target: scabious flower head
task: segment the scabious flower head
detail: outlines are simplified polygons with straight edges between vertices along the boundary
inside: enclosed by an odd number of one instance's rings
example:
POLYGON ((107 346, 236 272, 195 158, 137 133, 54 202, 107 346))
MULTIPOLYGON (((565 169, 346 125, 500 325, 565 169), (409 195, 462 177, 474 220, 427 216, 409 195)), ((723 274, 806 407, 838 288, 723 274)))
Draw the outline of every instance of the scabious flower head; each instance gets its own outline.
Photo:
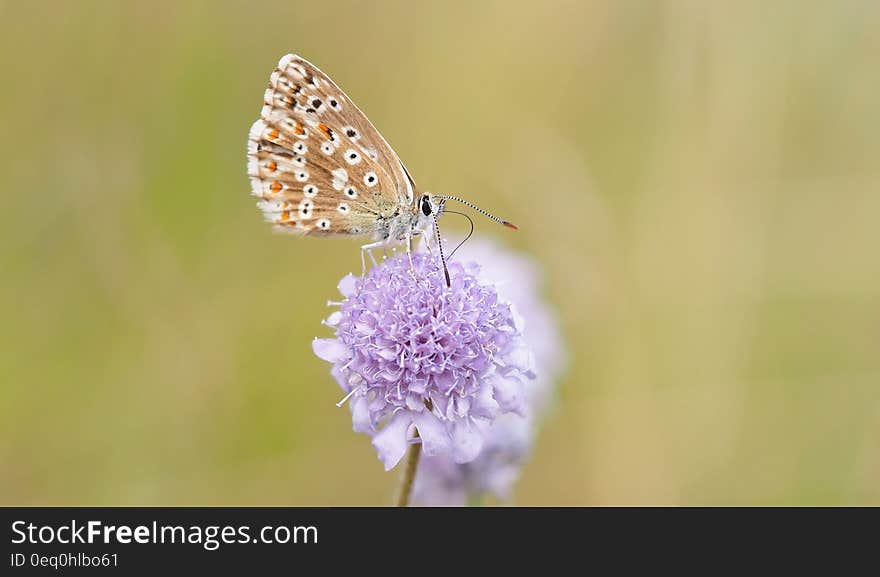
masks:
POLYGON ((435 256, 415 252, 411 264, 407 254, 397 255, 372 268, 364 279, 348 275, 338 285, 344 299, 324 323, 336 329, 335 339, 314 339, 313 348, 317 356, 334 364, 331 371, 349 400, 355 431, 372 435, 375 448, 387 471, 404 456, 408 442, 421 442, 425 457, 444 455, 456 463, 471 462, 482 450, 487 430, 501 413, 523 413, 525 406, 524 383, 533 377, 532 356, 522 337, 521 328, 509 304, 499 298, 495 287, 478 276, 479 264, 454 262, 449 265, 452 286, 448 288, 435 256))
POLYGON ((478 275, 483 281, 492 283, 502 300, 509 302, 523 329, 523 337, 535 356, 536 378, 525 383, 525 406, 521 414, 501 414, 488 430, 483 448, 478 456, 468 464, 458 464, 441 455, 422 459, 413 487, 413 502, 420 505, 464 505, 472 498, 488 494, 507 502, 511 497, 513 486, 532 451, 537 426, 553 401, 555 383, 566 365, 566 355, 555 314, 542 298, 540 292, 540 277, 536 265, 529 259, 490 241, 477 239, 462 247, 461 258, 482 263, 478 275))

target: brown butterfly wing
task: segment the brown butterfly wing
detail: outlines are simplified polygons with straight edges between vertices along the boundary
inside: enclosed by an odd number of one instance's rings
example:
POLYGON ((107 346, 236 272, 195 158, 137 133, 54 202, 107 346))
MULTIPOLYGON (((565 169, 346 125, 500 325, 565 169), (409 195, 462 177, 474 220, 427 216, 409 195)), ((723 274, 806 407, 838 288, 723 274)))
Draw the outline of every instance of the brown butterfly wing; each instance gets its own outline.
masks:
POLYGON ((260 118, 251 127, 248 144, 248 170, 253 194, 261 199, 257 204, 267 219, 281 229, 298 234, 321 235, 378 235, 380 219, 389 217, 411 204, 413 196, 411 183, 395 153, 366 117, 334 82, 316 67, 298 56, 285 55, 271 76, 260 118))

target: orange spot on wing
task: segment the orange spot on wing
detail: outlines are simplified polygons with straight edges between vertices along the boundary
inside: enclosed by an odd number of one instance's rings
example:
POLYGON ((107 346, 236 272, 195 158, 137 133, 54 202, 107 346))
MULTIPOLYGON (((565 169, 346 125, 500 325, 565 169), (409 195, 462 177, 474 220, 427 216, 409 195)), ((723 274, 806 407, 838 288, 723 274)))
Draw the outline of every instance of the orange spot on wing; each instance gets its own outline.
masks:
POLYGON ((305 131, 301 123, 297 122, 295 126, 295 132, 297 135, 301 135, 305 134, 305 131))
POLYGON ((268 138, 272 139, 276 139, 279 137, 279 133, 277 129, 271 129, 268 133, 268 138))
POLYGON ((332 131, 326 124, 322 123, 318 125, 319 130, 324 134, 327 139, 331 139, 332 137, 332 131))
POLYGON ((279 192, 282 188, 282 184, 278 181, 274 181, 270 186, 270 190, 275 193, 279 192))
POLYGON ((266 167, 269 171, 274 172, 277 168, 277 163, 273 161, 269 161, 266 165, 266 167))
POLYGON ((290 212, 288 211, 283 211, 281 217, 281 221, 289 221, 290 217, 290 212))

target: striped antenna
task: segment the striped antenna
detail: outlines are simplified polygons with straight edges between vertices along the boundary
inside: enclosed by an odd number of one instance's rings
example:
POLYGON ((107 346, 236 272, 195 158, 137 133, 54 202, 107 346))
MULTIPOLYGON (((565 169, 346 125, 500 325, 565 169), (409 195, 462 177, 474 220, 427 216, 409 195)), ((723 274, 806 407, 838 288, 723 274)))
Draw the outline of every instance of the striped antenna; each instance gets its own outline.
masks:
POLYGON ((442 242, 439 229, 438 219, 436 213, 433 219, 434 221, 435 237, 439 250, 441 260, 444 271, 446 283, 448 288, 451 288, 451 281, 449 272, 447 267, 446 260, 444 255, 442 242))
POLYGON ((517 226, 510 222, 497 217, 488 212, 465 200, 458 197, 447 195, 432 195, 436 198, 444 200, 453 200, 461 203, 469 207, 479 213, 506 227, 510 228, 514 230, 518 230, 517 226))

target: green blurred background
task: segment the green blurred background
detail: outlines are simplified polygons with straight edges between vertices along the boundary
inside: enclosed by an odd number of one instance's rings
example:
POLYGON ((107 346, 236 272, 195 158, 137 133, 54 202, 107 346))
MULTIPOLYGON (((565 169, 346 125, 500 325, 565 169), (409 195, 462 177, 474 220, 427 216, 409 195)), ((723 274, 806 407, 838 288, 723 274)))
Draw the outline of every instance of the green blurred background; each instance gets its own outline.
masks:
POLYGON ((478 235, 492 235, 539 260, 572 357, 558 399, 516 492, 518 505, 620 504, 880 504, 880 165, 880 5, 874 2, 315 2, 0 2, 0 128, 0 275, 0 505, 371 505, 388 503, 398 476, 384 473, 367 437, 351 433, 349 411, 333 406, 341 394, 310 347, 341 275, 360 268, 357 243, 274 235, 254 207, 245 173, 245 141, 271 71, 282 54, 297 51, 329 73, 369 115, 427 190, 460 193, 522 225, 517 235, 478 220, 478 235))

